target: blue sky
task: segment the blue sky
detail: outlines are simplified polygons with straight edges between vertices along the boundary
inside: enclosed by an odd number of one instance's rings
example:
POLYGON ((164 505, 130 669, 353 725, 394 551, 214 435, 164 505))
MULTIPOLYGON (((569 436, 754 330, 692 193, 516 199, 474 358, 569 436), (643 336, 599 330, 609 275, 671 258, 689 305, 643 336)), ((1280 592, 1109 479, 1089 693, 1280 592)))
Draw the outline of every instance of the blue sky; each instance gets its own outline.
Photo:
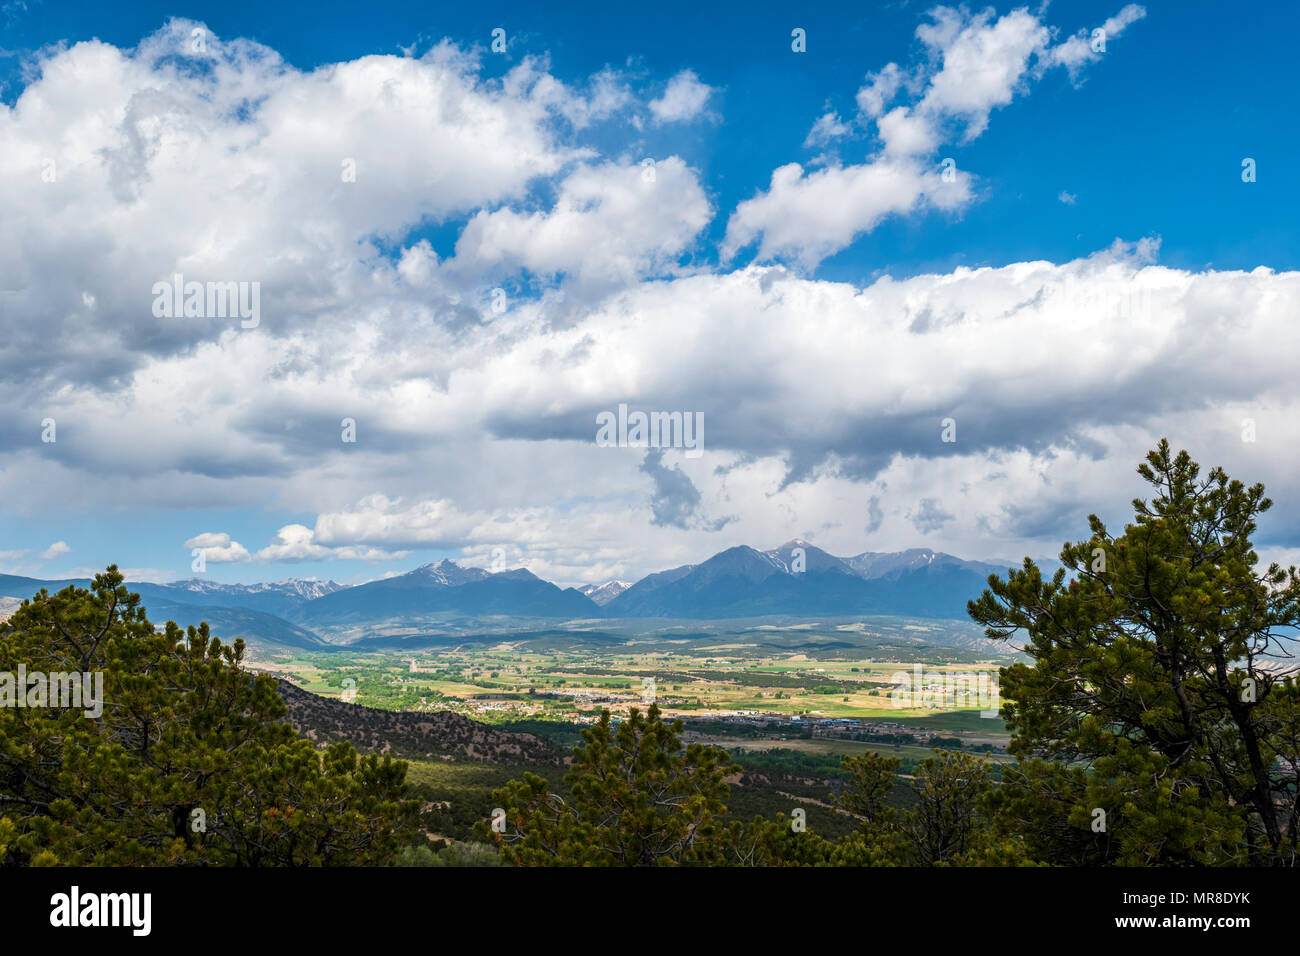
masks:
MULTIPOLYGON (((1147 4, 1143 21, 1109 47, 1105 69, 1090 71, 1080 89, 1058 74, 1002 111, 994 128, 977 141, 948 151, 962 166, 979 172, 988 193, 958 220, 892 221, 824 264, 819 274, 852 282, 884 271, 896 275, 1043 257, 1057 261, 1088 254, 1117 237, 1162 236, 1162 262, 1185 268, 1251 269, 1263 261, 1277 269, 1294 269, 1300 259, 1300 231, 1292 227, 1300 193, 1300 128, 1285 119, 1300 110, 1300 87, 1294 81, 1291 38, 1300 27, 1300 8, 1288 3, 1234 4, 1193 0, 1147 4), (1263 165, 1254 190, 1238 189, 1242 156, 1256 157, 1263 165), (1058 200, 1063 191, 1079 197, 1071 207, 1058 200)), ((556 77, 577 78, 628 64, 648 77, 667 77, 687 67, 721 90, 722 122, 665 136, 659 142, 699 163, 724 210, 753 195, 777 165, 814 154, 800 145, 826 102, 846 112, 861 74, 906 54, 927 3, 801 4, 574 3, 552 10, 525 3, 455 5, 369 4, 360 16, 352 3, 292 4, 236 3, 133 3, 127 8, 41 1, 8 7, 6 100, 22 89, 20 60, 43 46, 96 38, 128 48, 178 14, 205 23, 220 35, 255 38, 303 70, 371 54, 424 49, 443 38, 486 47, 496 26, 509 30, 511 54, 486 64, 499 72, 526 53, 548 54, 556 77), (796 57, 788 51, 791 25, 808 30, 808 54, 796 57)), ((1044 18, 1066 32, 1099 24, 1121 5, 1055 0, 1044 18)))
MULTIPOLYGON (((838 554, 926 545, 973 557, 1051 554, 1088 514, 1130 499, 1137 456, 1163 433, 1181 437, 1195 454, 1286 483, 1292 375, 1246 384, 1252 362, 1279 356, 1300 248, 1293 4, 1058 2, 1027 7, 937 8, 932 4, 735 5, 477 4, 438 10, 422 4, 140 4, 8 3, 2 13, 3 134, 11 138, 7 218, 29 230, 27 248, 8 252, 6 311, 10 463, 0 467, 0 570, 51 577, 116 562, 152 579, 187 575, 195 541, 219 581, 318 576, 357 581, 448 555, 483 565, 494 552, 564 583, 634 576, 742 543, 765 547, 802 535, 838 554), (256 330, 150 324, 148 286, 178 271, 262 283, 271 317, 256 330), (586 422, 619 402, 704 411, 712 439, 703 461, 641 452, 593 457, 586 422), (493 287, 508 290, 512 308, 500 321, 465 329, 464 308, 481 306, 493 287), (359 190, 303 183, 360 150, 359 190), (1079 295, 1108 315, 1081 347, 1069 308, 1079 295), (902 83, 874 114, 859 95, 892 64, 902 83), (1032 53, 996 83, 981 72, 1007 41, 1032 53), (987 353, 925 335, 981 321, 987 353), (456 139, 454 174, 426 173, 413 149, 437 158, 442 135, 456 139), (631 195, 641 157, 661 164, 655 199, 631 195), (1067 50, 1069 39, 1113 21, 1103 54, 1067 50), (356 85, 374 82, 412 112, 386 121, 383 95, 357 101, 356 85), (459 96, 450 127, 405 132, 459 96), (338 419, 362 409, 357 446, 338 444, 338 419), (181 44, 198 28, 211 42, 191 71, 181 44), (884 133, 892 109, 930 144, 884 133), (963 437, 954 445, 929 443, 950 411, 963 437), (33 445, 46 414, 60 421, 57 444, 33 445), (47 154, 67 173, 36 188, 47 154), (842 132, 813 143, 809 133, 821 117, 842 132), (521 165, 475 176, 514 149, 521 165), (1239 439, 1245 417, 1262 424, 1260 441, 1239 439), (672 115, 671 91, 703 97, 672 115), (884 190, 867 182, 871 168, 898 178, 884 190), (791 29, 806 30, 807 52, 791 51, 791 29), (489 50, 496 27, 509 38, 504 55, 489 50), (1241 181, 1244 158, 1256 160, 1256 182, 1241 181), (950 157, 959 181, 935 178, 950 157), (596 76, 617 94, 602 107, 596 76), (772 176, 801 164, 786 188, 772 176)), ((1299 521, 1283 507, 1264 543, 1285 558, 1299 521)))

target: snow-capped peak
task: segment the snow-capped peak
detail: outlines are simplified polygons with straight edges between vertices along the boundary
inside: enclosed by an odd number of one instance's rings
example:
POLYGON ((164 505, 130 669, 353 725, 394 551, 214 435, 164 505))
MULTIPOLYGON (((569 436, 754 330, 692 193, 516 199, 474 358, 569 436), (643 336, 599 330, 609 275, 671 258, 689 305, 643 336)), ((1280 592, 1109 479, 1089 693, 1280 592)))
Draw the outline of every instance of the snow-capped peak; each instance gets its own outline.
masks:
POLYGON ((600 584, 590 584, 577 589, 598 605, 604 606, 632 586, 631 582, 616 579, 612 579, 600 584))
POLYGON ((453 587, 480 580, 488 576, 488 572, 480 568, 465 568, 450 559, 444 559, 437 562, 426 564, 414 570, 411 575, 425 578, 435 583, 446 586, 453 587))

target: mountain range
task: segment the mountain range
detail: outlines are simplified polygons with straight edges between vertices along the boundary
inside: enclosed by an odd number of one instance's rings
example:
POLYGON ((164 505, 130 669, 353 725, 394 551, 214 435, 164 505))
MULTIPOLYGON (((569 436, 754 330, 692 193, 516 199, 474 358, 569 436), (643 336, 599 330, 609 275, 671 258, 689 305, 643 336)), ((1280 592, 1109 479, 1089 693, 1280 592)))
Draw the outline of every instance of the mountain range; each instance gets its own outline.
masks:
MULTIPOLYGON (((250 645, 268 644, 300 648, 326 648, 337 642, 319 637, 330 632, 356 633, 400 622, 410 625, 449 618, 531 618, 561 620, 654 618, 698 620, 770 616, 892 615, 964 620, 967 601, 981 594, 991 573, 1005 573, 1008 565, 966 560, 927 549, 837 557, 798 538, 768 551, 737 545, 701 562, 651 574, 634 583, 616 580, 579 588, 561 588, 522 568, 494 573, 444 560, 401 574, 353 586, 309 579, 246 585, 192 579, 163 584, 133 584, 155 621, 171 619, 186 623, 205 620, 227 640, 242 636, 250 645)), ((29 597, 43 587, 53 590, 85 580, 48 581, 0 574, 0 599, 29 597)))

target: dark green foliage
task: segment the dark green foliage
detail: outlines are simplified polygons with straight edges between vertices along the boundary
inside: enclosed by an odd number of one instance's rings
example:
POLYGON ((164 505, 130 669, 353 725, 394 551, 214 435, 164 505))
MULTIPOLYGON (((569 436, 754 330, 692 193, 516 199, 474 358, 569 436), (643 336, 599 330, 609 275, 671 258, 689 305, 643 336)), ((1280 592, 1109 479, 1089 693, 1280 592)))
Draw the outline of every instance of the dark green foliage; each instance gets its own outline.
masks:
POLYGON ((158 633, 114 566, 95 578, 92 590, 69 587, 53 595, 41 591, 0 627, 0 671, 101 672, 104 695, 103 713, 96 718, 77 708, 0 708, 0 851, 9 865, 290 865, 363 864, 387 861, 404 841, 417 806, 405 798, 405 764, 374 756, 359 757, 351 745, 336 744, 321 752, 282 721, 287 709, 270 677, 255 677, 242 668, 243 643, 225 646, 202 624, 183 631, 173 622, 158 633))
POLYGON ((1003 715, 1014 732, 1009 750, 1024 760, 1019 772, 1007 775, 1000 802, 1036 853, 1053 862, 1294 865, 1297 861, 1297 770, 1300 763, 1300 687, 1275 669, 1289 653, 1284 639, 1300 621, 1300 577, 1275 565, 1260 571, 1251 543, 1257 516, 1271 507, 1260 484, 1248 487, 1216 468, 1204 479, 1185 451, 1174 456, 1164 440, 1138 471, 1154 490, 1152 501, 1134 500, 1135 520, 1116 538, 1092 515, 1090 540, 1064 546, 1061 569, 1048 581, 1030 559, 1004 581, 991 576, 989 590, 969 607, 971 615, 996 639, 1024 632, 1031 662, 1002 670, 1003 715))
POLYGON ((406 867, 497 867, 505 865, 499 853, 494 847, 481 843, 459 843, 442 846, 436 849, 429 846, 414 846, 403 848, 396 858, 395 865, 406 867))
POLYGON ((566 797, 554 793, 545 779, 530 773, 492 794, 505 811, 506 831, 496 835, 507 861, 518 864, 647 865, 678 865, 708 860, 715 851, 728 788, 723 778, 739 771, 721 750, 696 744, 680 745, 681 723, 664 723, 655 704, 644 715, 635 709, 615 726, 606 710, 596 725, 582 732, 583 744, 576 748, 573 767, 565 778, 570 794, 566 797))

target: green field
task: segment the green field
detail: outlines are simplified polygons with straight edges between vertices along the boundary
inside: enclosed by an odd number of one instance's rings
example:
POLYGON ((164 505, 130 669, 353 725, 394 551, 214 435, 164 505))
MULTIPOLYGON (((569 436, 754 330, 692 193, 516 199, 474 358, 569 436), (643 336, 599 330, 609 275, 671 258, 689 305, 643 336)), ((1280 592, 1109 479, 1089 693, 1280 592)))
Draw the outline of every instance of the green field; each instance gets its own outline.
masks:
POLYGON ((470 646, 400 657, 392 652, 315 652, 261 666, 321 696, 339 696, 353 690, 355 702, 393 711, 452 710, 488 723, 526 719, 580 720, 606 708, 618 714, 654 700, 665 713, 684 717, 765 714, 780 717, 848 718, 927 725, 939 729, 984 732, 999 722, 980 717, 969 705, 985 706, 988 694, 979 697, 979 689, 991 687, 1002 661, 990 659, 956 663, 941 659, 926 663, 865 659, 809 659, 805 654, 731 657, 716 648, 713 656, 664 652, 594 654, 574 651, 542 653, 505 647, 470 646), (900 695, 899 688, 926 685, 930 699, 914 689, 900 695))

